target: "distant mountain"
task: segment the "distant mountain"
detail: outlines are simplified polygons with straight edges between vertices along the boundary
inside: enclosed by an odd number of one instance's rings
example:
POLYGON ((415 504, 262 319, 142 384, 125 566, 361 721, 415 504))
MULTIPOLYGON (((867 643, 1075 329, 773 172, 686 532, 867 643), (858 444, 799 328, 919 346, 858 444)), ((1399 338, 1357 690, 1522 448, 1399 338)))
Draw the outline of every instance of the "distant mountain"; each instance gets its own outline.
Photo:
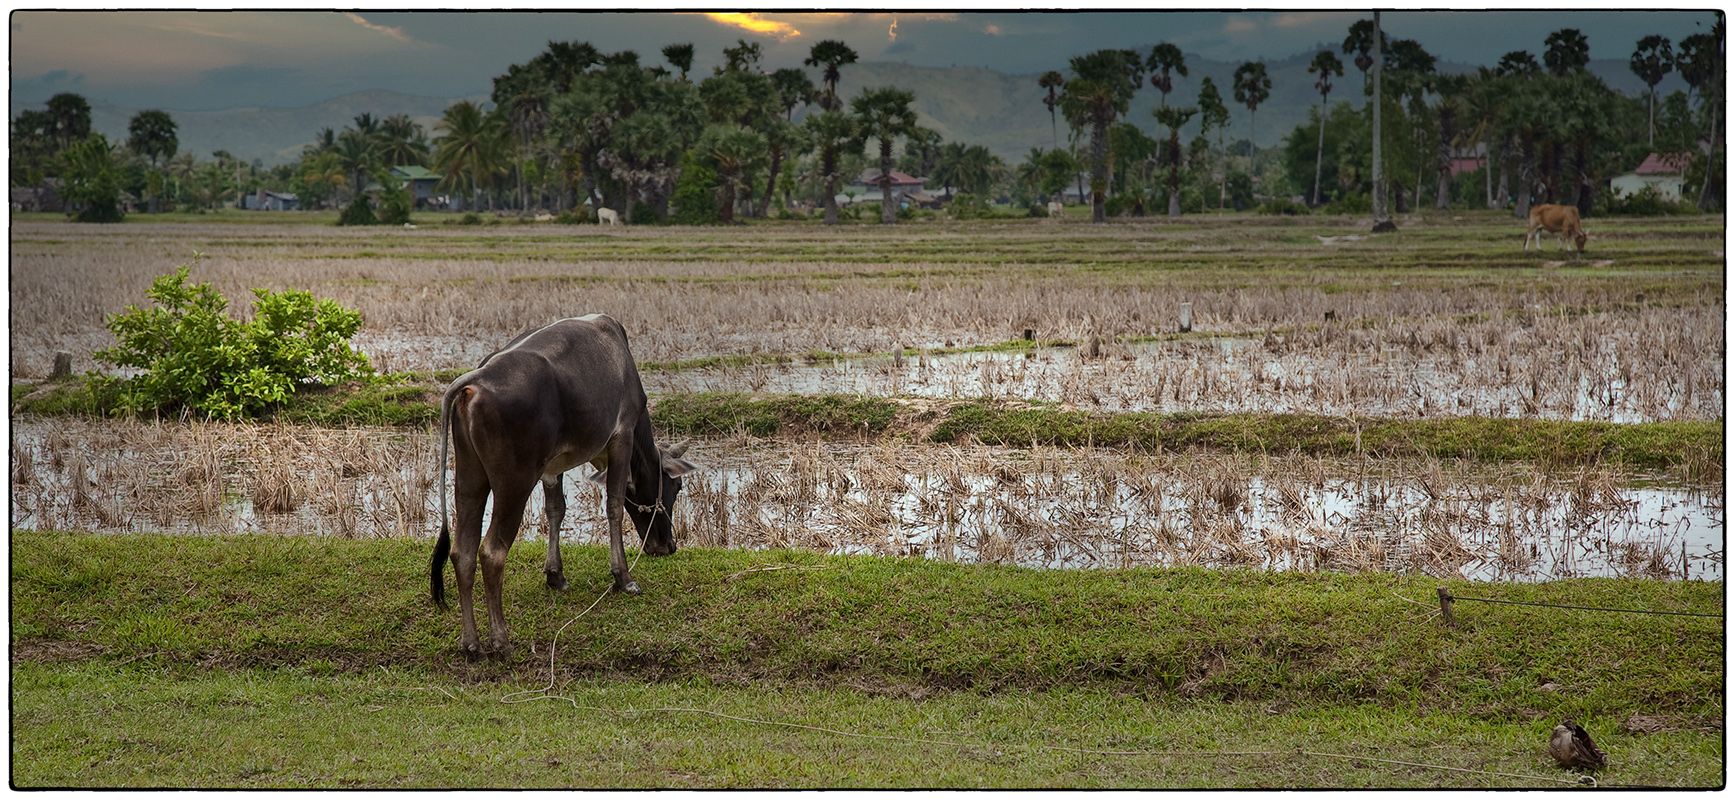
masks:
MULTIPOLYGON (((846 66, 839 89, 847 98, 870 86, 895 86, 913 91, 921 124, 939 132, 945 140, 982 144, 1009 162, 1019 162, 1030 148, 1052 146, 1050 120, 1036 74, 1008 74, 977 67, 923 67, 900 63, 868 62, 846 66)), ((246 160, 259 159, 268 166, 293 160, 324 126, 340 130, 363 112, 382 117, 405 112, 430 131, 448 105, 461 99, 486 100, 485 92, 466 98, 437 98, 374 90, 348 94, 315 105, 298 108, 245 107, 211 111, 169 111, 179 125, 181 149, 205 158, 220 148, 246 160)), ((1273 93, 1257 112, 1257 141, 1262 148, 1278 144, 1320 101, 1306 68, 1314 51, 1266 61, 1273 93)), ((1215 81, 1231 111, 1229 140, 1248 137, 1249 112, 1233 100, 1232 75, 1238 64, 1188 55, 1189 77, 1177 77, 1169 103, 1194 105, 1200 83, 1207 75, 1215 81)), ((1593 60, 1588 68, 1623 94, 1641 96, 1645 87, 1620 59, 1593 60)), ((94 105, 93 128, 113 139, 125 139, 127 124, 136 109, 94 105)), ((1135 98, 1126 119, 1153 135, 1159 134, 1152 113, 1160 97, 1148 84, 1135 98)), ((1362 105, 1362 73, 1346 62, 1346 75, 1338 79, 1330 100, 1362 105)), ((1659 87, 1660 96, 1686 87, 1673 72, 1659 87)), ((1473 72, 1473 64, 1441 63, 1442 72, 1473 72)), ((1059 140, 1065 143, 1068 129, 1063 117, 1058 120, 1059 140)), ((1197 118, 1183 134, 1189 138, 1197 131, 1197 118)), ((15 117, 23 108, 15 103, 10 113, 15 117)), ((1055 65, 1065 73, 1063 59, 1055 65)))

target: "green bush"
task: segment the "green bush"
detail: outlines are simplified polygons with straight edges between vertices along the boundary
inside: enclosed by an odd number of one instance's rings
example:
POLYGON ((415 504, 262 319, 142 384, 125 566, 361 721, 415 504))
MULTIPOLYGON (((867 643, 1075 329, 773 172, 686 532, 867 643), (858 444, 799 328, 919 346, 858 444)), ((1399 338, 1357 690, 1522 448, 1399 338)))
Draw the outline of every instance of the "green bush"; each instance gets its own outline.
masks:
POLYGON ((720 218, 716 190, 719 182, 716 171, 703 163, 699 158, 690 153, 683 158, 681 171, 671 198, 670 222, 683 225, 697 225, 716 224, 720 218))
POLYGON ((387 190, 382 194, 378 218, 379 224, 400 226, 410 223, 410 216, 413 205, 413 198, 409 190, 400 184, 395 188, 387 190))
POLYGON ((358 192, 347 207, 342 212, 337 223, 340 226, 358 226, 379 224, 366 194, 358 192))
POLYGON ((1287 216, 1306 215, 1311 213, 1310 209, 1304 204, 1295 202, 1287 198, 1271 198, 1261 203, 1257 209, 1257 213, 1269 215, 1283 215, 1287 216))
POLYGON ((949 208, 951 216, 956 219, 986 219, 994 216, 993 210, 986 198, 969 192, 960 192, 954 196, 949 208))
POLYGON ((68 147, 60 156, 62 185, 60 190, 68 205, 68 215, 80 222, 115 223, 123 220, 124 212, 120 205, 121 183, 120 169, 106 139, 100 135, 93 135, 68 147))
POLYGON ((459 219, 458 224, 465 225, 482 225, 482 218, 475 211, 466 211, 459 219))
POLYGON ((1645 216, 1690 215, 1699 214, 1700 210, 1692 203, 1672 201, 1665 198, 1653 187, 1648 186, 1638 192, 1623 198, 1617 198, 1610 194, 1606 213, 1613 215, 1630 216, 1645 216))
POLYGON ((308 291, 255 289, 254 318, 246 323, 227 316, 228 300, 207 283, 188 285, 189 266, 182 265, 175 273, 158 277, 145 295, 157 304, 149 309, 132 306, 107 322, 118 344, 93 354, 100 362, 143 371, 130 379, 100 378, 105 388, 118 394, 117 408, 135 413, 188 411, 206 417, 228 419, 256 416, 304 387, 336 384, 372 372, 368 359, 348 344, 361 323, 361 315, 328 299, 316 300, 308 291))
POLYGON ((1367 214, 1372 212, 1371 196, 1364 193, 1354 193, 1352 194, 1345 194, 1327 204, 1323 208, 1324 213, 1353 215, 1354 214, 1367 214))

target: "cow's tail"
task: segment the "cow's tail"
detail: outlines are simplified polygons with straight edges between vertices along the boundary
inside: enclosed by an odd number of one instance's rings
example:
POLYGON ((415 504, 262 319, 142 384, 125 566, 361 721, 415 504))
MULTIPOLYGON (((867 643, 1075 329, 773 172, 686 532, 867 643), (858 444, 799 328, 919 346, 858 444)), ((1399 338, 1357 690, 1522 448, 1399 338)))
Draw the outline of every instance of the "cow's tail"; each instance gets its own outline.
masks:
POLYGON ((450 537, 446 490, 446 474, 453 402, 460 388, 460 384, 454 384, 442 398, 440 421, 440 449, 438 475, 440 502, 441 528, 431 560, 430 569, 430 581, 431 599, 439 609, 444 610, 448 607, 445 599, 444 584, 444 567, 450 555, 450 537))

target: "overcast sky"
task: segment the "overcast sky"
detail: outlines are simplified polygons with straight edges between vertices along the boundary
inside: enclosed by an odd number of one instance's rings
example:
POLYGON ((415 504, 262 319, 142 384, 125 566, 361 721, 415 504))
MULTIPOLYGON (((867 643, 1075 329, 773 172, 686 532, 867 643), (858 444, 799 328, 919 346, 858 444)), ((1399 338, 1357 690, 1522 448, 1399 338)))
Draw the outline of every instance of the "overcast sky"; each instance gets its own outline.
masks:
MULTIPOLYGON (((1103 47, 1146 47, 1161 41, 1175 42, 1185 51, 1220 60, 1279 59, 1324 43, 1336 47, 1359 12, 793 13, 712 14, 655 12, 598 14, 567 12, 107 12, 13 12, 10 18, 13 101, 38 102, 57 91, 77 91, 102 104, 187 110, 253 106, 299 107, 358 90, 383 89, 442 98, 486 94, 491 77, 539 52, 549 39, 585 40, 606 51, 634 48, 649 63, 661 63, 660 48, 667 43, 693 42, 702 75, 738 37, 763 44, 767 68, 796 65, 818 39, 843 39, 866 59, 932 66, 978 66, 1018 74, 1063 69, 1067 56, 1103 47)), ((1385 30, 1393 38, 1414 38, 1443 60, 1490 64, 1508 50, 1526 49, 1540 56, 1546 34, 1561 27, 1576 27, 1589 38, 1593 58, 1627 59, 1639 37, 1657 32, 1674 40, 1711 28, 1715 12, 1393 12, 1383 15, 1385 30)))

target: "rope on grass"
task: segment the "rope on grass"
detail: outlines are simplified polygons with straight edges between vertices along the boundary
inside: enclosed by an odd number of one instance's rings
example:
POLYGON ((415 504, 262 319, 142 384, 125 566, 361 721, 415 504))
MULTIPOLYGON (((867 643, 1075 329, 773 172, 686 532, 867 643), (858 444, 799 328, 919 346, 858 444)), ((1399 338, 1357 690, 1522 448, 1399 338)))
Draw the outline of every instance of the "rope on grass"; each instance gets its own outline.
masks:
POLYGON ((1456 601, 1468 601, 1498 604, 1555 608, 1620 613, 1693 617, 1723 619, 1723 614, 1675 611, 1596 607, 1577 605, 1508 600, 1472 597, 1450 594, 1450 599, 1456 601))

